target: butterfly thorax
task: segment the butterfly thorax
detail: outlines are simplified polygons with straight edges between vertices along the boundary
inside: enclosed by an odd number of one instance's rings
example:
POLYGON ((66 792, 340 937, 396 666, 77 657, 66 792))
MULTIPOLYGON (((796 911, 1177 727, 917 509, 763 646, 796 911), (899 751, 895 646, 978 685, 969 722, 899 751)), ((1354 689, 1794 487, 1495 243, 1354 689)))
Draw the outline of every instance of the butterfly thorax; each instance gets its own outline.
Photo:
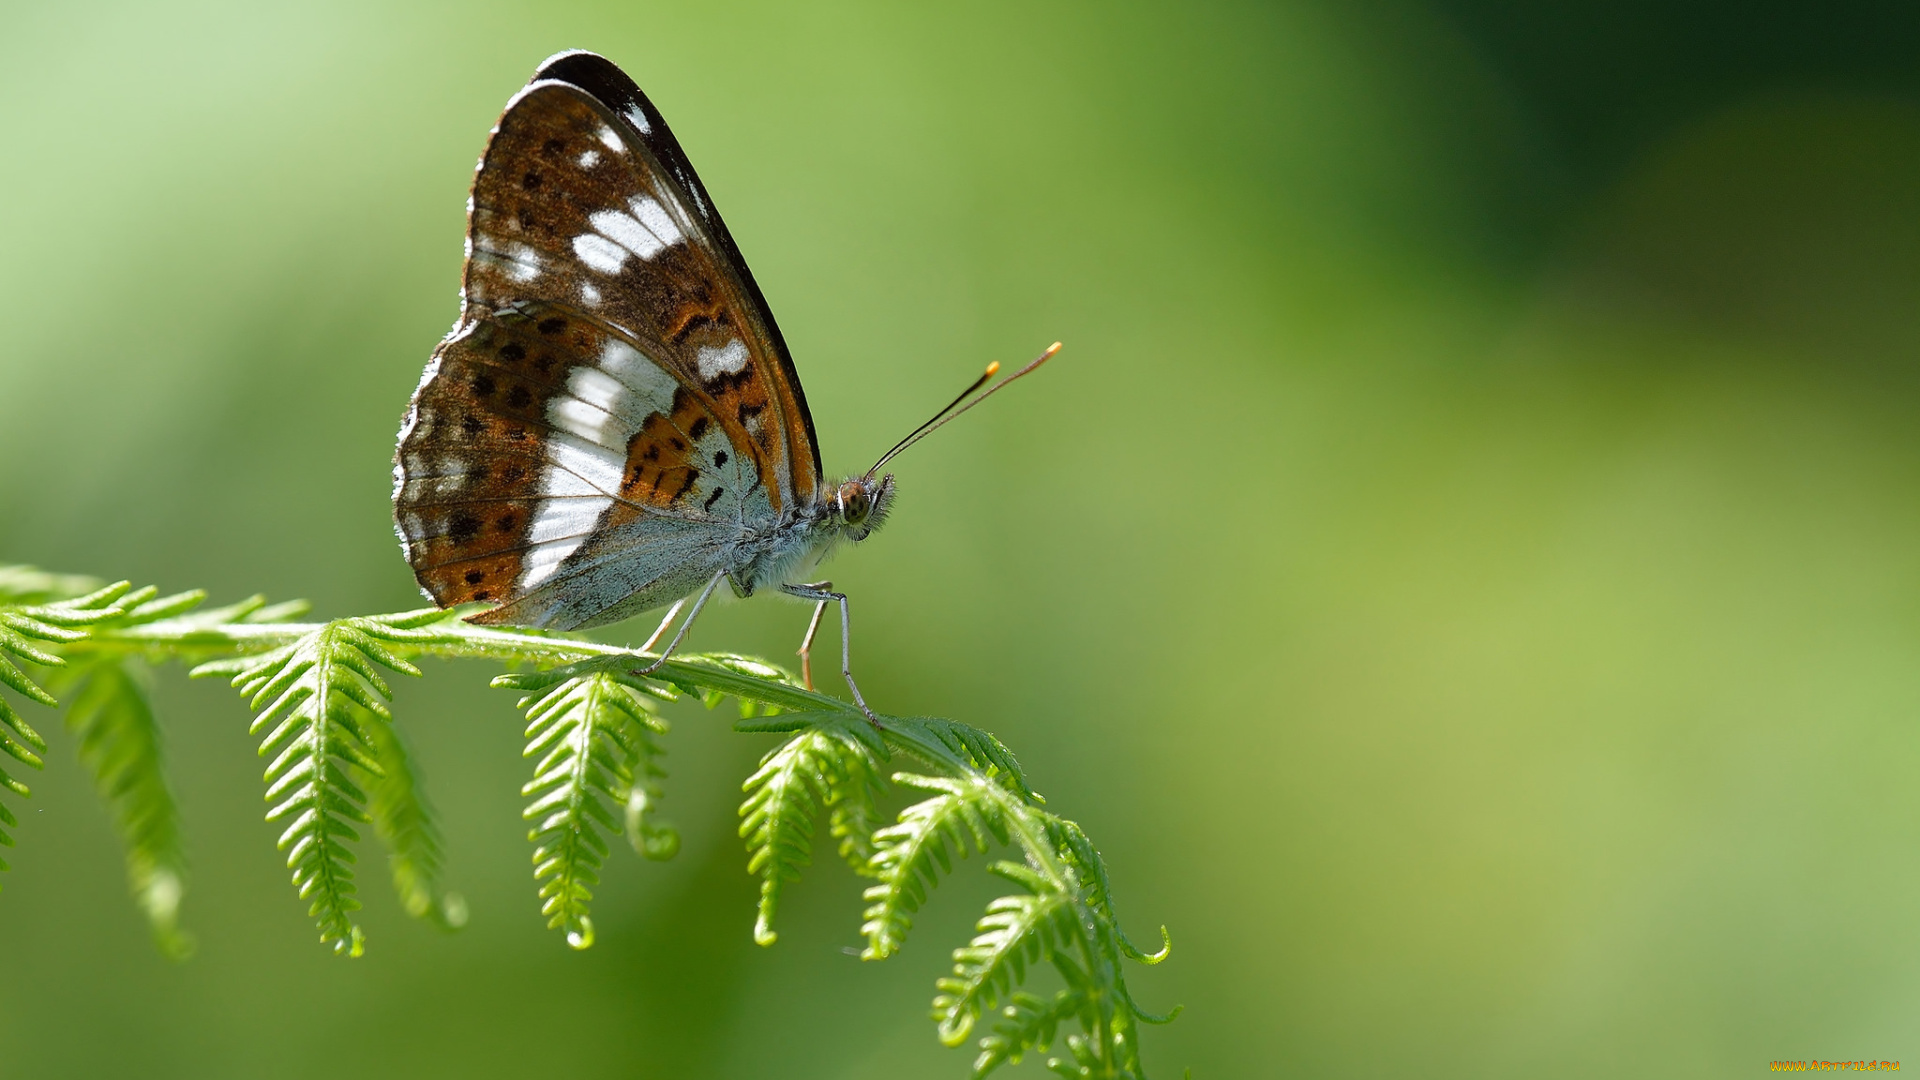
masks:
POLYGON ((822 484, 812 499, 797 506, 768 531, 743 535, 728 573, 737 594, 746 596, 763 587, 773 587, 805 577, 809 568, 825 560, 841 542, 856 543, 866 538, 884 522, 894 496, 894 477, 888 475, 878 478, 859 476, 822 484))

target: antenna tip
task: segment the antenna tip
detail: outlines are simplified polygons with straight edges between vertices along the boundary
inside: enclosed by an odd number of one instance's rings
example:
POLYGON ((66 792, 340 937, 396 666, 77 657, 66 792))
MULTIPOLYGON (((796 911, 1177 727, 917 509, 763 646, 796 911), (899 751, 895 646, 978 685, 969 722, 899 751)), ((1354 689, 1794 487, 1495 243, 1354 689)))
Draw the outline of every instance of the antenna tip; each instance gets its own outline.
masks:
POLYGON ((999 369, 1001 365, 998 361, 992 361, 987 367, 985 373, 985 377, 992 377, 999 369))
POLYGON ((1049 346, 1045 351, 1044 355, 1050 357, 1059 351, 1063 346, 1063 342, 1057 341, 1049 346))

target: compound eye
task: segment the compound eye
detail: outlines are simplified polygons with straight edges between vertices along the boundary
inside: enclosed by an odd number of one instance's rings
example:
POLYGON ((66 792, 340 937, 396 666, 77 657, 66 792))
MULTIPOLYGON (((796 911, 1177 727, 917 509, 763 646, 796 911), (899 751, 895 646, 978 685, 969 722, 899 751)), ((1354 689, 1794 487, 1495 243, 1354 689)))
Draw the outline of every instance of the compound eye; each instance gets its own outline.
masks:
POLYGON ((839 494, 845 520, 851 523, 858 523, 866 517, 870 509, 870 498, 864 488, 856 484, 848 484, 843 486, 839 494))

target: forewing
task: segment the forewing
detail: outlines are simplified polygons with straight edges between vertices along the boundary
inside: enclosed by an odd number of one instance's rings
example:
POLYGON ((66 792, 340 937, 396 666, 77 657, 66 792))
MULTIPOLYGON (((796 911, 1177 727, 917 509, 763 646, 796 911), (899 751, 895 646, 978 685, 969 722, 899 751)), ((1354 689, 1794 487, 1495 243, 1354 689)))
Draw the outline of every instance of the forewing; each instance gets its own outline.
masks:
POLYGON ((718 250, 773 347, 778 366, 772 374, 794 400, 815 475, 820 474, 817 440, 798 375, 768 304, 699 177, 663 117, 633 81, 613 62, 583 49, 559 53, 545 61, 532 81, 555 80, 578 86, 629 122, 628 136, 636 136, 649 151, 652 161, 669 173, 679 189, 692 200, 694 213, 700 217, 704 233, 718 250))
MULTIPOLYGON (((482 159, 473 190, 464 296, 469 314, 528 300, 578 307, 613 326, 706 403, 709 411, 766 481, 775 510, 813 498, 818 484, 818 458, 803 397, 772 318, 713 209, 657 113, 634 90, 625 95, 602 79, 593 87, 558 78, 537 78, 508 105, 482 159), (602 101, 601 92, 622 100, 602 101)), ((605 60, 574 53, 547 66, 582 79, 596 64, 617 73, 605 60)))

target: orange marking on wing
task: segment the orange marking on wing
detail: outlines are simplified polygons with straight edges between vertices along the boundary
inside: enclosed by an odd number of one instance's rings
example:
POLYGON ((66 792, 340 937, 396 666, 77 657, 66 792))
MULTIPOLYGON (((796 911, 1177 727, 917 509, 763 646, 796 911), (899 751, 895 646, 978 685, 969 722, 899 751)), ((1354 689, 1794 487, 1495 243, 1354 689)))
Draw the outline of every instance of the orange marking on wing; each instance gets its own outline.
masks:
POLYGON ((420 570, 416 576, 442 607, 472 601, 498 601, 507 597, 521 571, 521 559, 517 553, 509 552, 475 558, 452 561, 420 570))
POLYGON ((775 383, 780 395, 781 415, 786 429, 785 445, 796 449, 788 462, 797 499, 804 503, 812 498, 820 483, 812 458, 810 433, 800 408, 784 380, 775 383))
POLYGON ((681 504, 698 483, 707 462, 695 458, 695 443, 689 432, 714 425, 713 416, 697 397, 683 389, 675 394, 672 415, 650 414, 628 445, 627 466, 621 489, 621 497, 631 503, 641 503, 665 508, 681 504))

